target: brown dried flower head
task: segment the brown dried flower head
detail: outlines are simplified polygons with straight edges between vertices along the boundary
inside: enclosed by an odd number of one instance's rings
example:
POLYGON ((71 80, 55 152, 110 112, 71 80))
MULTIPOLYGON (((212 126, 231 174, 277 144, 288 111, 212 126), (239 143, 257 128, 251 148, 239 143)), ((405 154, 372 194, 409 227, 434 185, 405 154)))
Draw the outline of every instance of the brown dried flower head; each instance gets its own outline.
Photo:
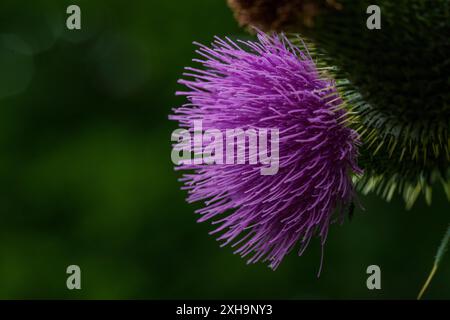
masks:
POLYGON ((329 10, 340 10, 342 7, 337 0, 227 0, 230 7, 233 11, 234 15, 240 26, 247 27, 254 27, 266 31, 277 31, 288 30, 290 26, 297 25, 304 27, 312 27, 314 24, 314 18, 323 12, 329 10))

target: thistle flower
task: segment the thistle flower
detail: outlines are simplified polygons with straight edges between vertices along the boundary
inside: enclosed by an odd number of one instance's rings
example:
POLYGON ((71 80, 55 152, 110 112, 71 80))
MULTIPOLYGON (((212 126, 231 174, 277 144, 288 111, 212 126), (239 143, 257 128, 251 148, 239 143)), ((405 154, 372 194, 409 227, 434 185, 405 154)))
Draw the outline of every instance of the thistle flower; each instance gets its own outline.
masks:
POLYGON ((358 140, 357 134, 347 126, 350 119, 342 104, 333 80, 326 77, 323 70, 318 70, 310 55, 293 46, 284 35, 267 36, 259 31, 257 42, 224 40, 216 37, 211 48, 200 44, 197 52, 205 60, 193 60, 202 64, 203 69, 187 68, 186 79, 178 81, 189 89, 176 94, 187 96, 189 103, 175 109, 169 118, 179 122, 180 126, 192 131, 195 120, 202 120, 204 129, 263 128, 279 128, 279 172, 271 176, 261 175, 258 164, 212 164, 208 165, 182 164, 176 169, 191 171, 180 178, 188 192, 188 202, 204 201, 205 206, 195 212, 201 215, 199 222, 210 220, 218 227, 210 234, 219 234, 218 239, 224 245, 231 244, 242 257, 248 257, 248 262, 266 261, 272 269, 276 268, 286 254, 298 244, 300 256, 314 235, 320 237, 323 250, 330 223, 343 220, 345 211, 351 204, 354 194, 351 179, 353 173, 357 174, 361 172, 356 163, 358 140))

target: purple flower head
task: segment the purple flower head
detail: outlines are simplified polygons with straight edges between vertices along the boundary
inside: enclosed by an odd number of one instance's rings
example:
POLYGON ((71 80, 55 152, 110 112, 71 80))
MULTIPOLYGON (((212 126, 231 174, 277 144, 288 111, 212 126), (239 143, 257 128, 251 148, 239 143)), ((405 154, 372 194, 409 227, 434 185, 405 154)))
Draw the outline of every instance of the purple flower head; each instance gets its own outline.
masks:
MULTIPOLYGON (((285 255, 299 243, 300 256, 314 235, 320 236, 323 249, 330 223, 343 218, 346 208, 351 204, 354 193, 351 180, 351 173, 361 173, 356 163, 358 139, 356 133, 345 125, 347 115, 333 81, 319 72, 311 57, 292 45, 284 35, 266 35, 260 32, 256 42, 223 40, 216 37, 211 48, 200 44, 197 52, 204 60, 193 59, 204 68, 186 68, 188 80, 178 81, 189 90, 176 94, 187 96, 189 103, 174 109, 174 114, 168 118, 179 122, 180 127, 193 131, 194 120, 202 120, 203 130, 212 128, 224 131, 235 128, 249 129, 274 128, 279 129, 279 171, 273 175, 261 175, 260 170, 261 164, 250 164, 247 158, 246 164, 182 164, 176 168, 190 171, 181 178, 188 193, 188 202, 203 201, 205 206, 195 212, 201 215, 199 221, 212 220, 217 227, 211 234, 218 233, 218 240, 235 247, 235 253, 248 258, 248 262, 267 261, 273 270, 279 265, 285 255)), ((202 141, 202 147, 206 146, 207 142, 202 141)))

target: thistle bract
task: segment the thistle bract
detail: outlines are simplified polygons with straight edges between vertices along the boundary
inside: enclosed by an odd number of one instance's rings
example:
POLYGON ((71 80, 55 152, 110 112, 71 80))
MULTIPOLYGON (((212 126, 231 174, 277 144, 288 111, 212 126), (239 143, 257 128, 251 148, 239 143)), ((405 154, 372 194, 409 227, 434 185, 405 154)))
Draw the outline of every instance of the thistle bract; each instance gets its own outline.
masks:
MULTIPOLYGON (((192 132, 195 121, 202 120, 203 130, 214 129, 222 131, 236 128, 247 129, 276 128, 279 132, 279 171, 273 175, 262 175, 259 170, 261 165, 249 163, 249 159, 240 164, 215 163, 211 164, 182 164, 176 168, 189 171, 181 178, 188 193, 188 202, 203 201, 205 205, 196 212, 201 215, 199 221, 212 220, 217 227, 213 232, 224 245, 230 244, 235 248, 235 252, 247 258, 248 262, 267 261, 271 268, 275 269, 286 254, 297 245, 300 255, 314 235, 319 236, 323 247, 331 222, 342 221, 346 208, 351 204, 354 194, 351 177, 353 173, 361 173, 356 163, 358 140, 357 134, 346 125, 349 119, 333 81, 318 69, 307 51, 303 52, 294 46, 282 35, 266 35, 258 32, 258 41, 234 41, 216 38, 211 47, 200 45, 197 53, 203 58, 198 61, 203 68, 187 68, 186 79, 178 81, 188 89, 177 94, 187 96, 188 103, 173 110, 174 114, 169 118, 178 122, 180 126, 192 132)), ((247 155, 251 151, 246 143, 247 155)), ((207 142, 203 141, 202 147, 206 147, 207 142)))

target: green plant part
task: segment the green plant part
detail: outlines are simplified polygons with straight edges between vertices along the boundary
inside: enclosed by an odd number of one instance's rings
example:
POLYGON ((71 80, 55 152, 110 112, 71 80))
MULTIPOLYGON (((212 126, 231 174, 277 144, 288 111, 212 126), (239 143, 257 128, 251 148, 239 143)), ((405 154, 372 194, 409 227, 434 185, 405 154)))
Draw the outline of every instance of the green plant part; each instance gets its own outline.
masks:
MULTIPOLYGON (((336 66, 332 66, 333 60, 321 50, 315 49, 313 45, 309 43, 310 52, 327 76, 336 78, 337 87, 344 102, 343 106, 349 111, 351 125, 361 136, 363 144, 360 150, 359 164, 365 169, 365 175, 355 178, 355 182, 360 190, 365 194, 372 192, 376 192, 389 201, 397 191, 403 196, 407 208, 411 208, 419 195, 423 193, 427 202, 431 204, 432 192, 432 183, 437 182, 441 183, 448 197, 450 198, 448 162, 448 140, 447 127, 443 127, 444 133, 436 139, 438 143, 433 142, 433 135, 429 140, 424 130, 421 139, 415 139, 413 133, 407 131, 414 129, 410 123, 395 122, 393 117, 389 118, 390 122, 381 125, 383 120, 382 114, 378 113, 378 109, 366 99, 352 82, 347 79, 351 74, 343 72, 336 66), (384 131, 389 129, 388 134, 384 131)), ((290 35, 296 45, 302 46, 302 42, 296 37, 290 35)))
POLYGON ((366 26, 366 9, 372 2, 365 0, 355 1, 341 0, 342 8, 338 11, 325 13, 317 17, 314 29, 305 30, 305 34, 311 37, 327 54, 322 57, 329 64, 338 66, 334 73, 344 95, 359 117, 360 123, 357 129, 364 143, 361 153, 360 165, 365 168, 365 174, 358 182, 359 188, 365 193, 375 191, 389 201, 395 192, 402 194, 408 208, 412 206, 419 195, 423 194, 430 204, 433 183, 440 183, 450 200, 449 141, 448 131, 450 119, 450 39, 450 1, 445 0, 427 1, 418 0, 378 1, 377 5, 381 8, 381 30, 368 30, 366 26))
POLYGON ((417 298, 419 301, 423 296, 424 294, 435 274, 439 266, 448 247, 450 240, 450 225, 449 225, 439 247, 438 248, 434 261, 432 269, 424 284, 421 289, 417 298))

